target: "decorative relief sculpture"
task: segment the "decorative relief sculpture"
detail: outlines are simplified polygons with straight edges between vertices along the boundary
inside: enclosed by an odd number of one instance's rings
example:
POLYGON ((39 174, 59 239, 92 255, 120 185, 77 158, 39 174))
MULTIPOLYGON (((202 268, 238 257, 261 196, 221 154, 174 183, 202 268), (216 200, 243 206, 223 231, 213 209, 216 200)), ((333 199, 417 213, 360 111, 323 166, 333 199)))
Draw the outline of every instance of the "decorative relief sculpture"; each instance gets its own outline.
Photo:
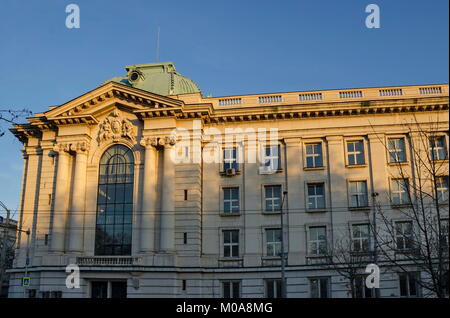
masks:
POLYGON ((122 137, 127 138, 134 142, 136 136, 134 127, 130 120, 121 117, 120 112, 116 109, 107 117, 101 122, 99 130, 98 139, 98 143, 112 139, 114 142, 118 142, 122 137))

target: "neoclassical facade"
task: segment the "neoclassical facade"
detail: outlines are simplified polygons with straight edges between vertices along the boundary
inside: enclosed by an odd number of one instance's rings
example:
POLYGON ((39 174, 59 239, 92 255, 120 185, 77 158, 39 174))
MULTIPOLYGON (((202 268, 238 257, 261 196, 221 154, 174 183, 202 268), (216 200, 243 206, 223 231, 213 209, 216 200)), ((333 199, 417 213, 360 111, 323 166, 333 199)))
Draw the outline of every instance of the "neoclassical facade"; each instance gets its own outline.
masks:
MULTIPOLYGON (((379 200, 385 200, 381 194, 395 192, 390 183, 390 153, 383 142, 392 136, 403 147, 397 156, 405 156, 404 166, 413 165, 408 144, 413 135, 405 124, 414 121, 426 125, 434 118, 440 119, 436 127, 440 148, 448 152, 448 84, 332 90, 219 97, 204 97, 196 83, 176 72, 172 62, 126 66, 127 76, 114 78, 81 96, 29 118, 27 124, 16 125, 12 131, 23 143, 24 164, 20 200, 20 229, 30 229, 29 241, 24 233, 20 234, 14 267, 11 271, 10 297, 264 297, 279 296, 281 268, 280 253, 281 243, 286 255, 287 297, 349 297, 344 280, 340 275, 317 264, 325 244, 341 228, 356 224, 360 236, 353 239, 367 245, 365 225, 373 210, 372 193, 380 193, 379 200), (80 268, 80 288, 66 288, 66 266, 73 264, 80 268), (30 287, 21 287, 21 279, 25 275, 31 278, 30 287), (231 143, 225 142, 231 131, 231 143), (282 229, 280 211, 284 211, 282 229)), ((380 297, 399 297, 403 293, 396 271, 381 276, 380 297)), ((448 194, 448 169, 446 181, 440 189, 448 194)))

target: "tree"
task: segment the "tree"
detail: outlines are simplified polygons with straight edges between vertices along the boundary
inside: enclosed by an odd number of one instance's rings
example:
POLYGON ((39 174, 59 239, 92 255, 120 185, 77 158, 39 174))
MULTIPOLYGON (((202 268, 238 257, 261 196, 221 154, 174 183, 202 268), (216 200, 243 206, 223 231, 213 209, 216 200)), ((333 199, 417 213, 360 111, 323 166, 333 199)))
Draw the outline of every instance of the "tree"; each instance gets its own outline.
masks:
MULTIPOLYGON (((9 109, 7 110, 0 110, 0 123, 1 121, 12 124, 17 124, 16 120, 19 118, 29 116, 27 115, 32 115, 32 111, 25 109, 19 110, 15 110, 9 109)), ((4 135, 4 131, 1 126, 0 129, 0 137, 4 135)))
POLYGON ((348 283, 347 287, 352 298, 375 297, 374 291, 365 287, 365 269, 367 265, 373 262, 374 251, 371 245, 370 236, 370 232, 372 227, 369 220, 364 224, 359 224, 352 226, 349 225, 348 228, 336 234, 337 238, 328 245, 326 260, 326 267, 331 268, 344 278, 348 283), (358 240, 353 238, 358 236, 358 240))
POLYGON ((389 209, 386 205, 376 204, 376 220, 377 225, 376 237, 381 258, 392 267, 406 273, 413 271, 424 273, 424 277, 416 282, 425 291, 423 296, 448 297, 448 273, 449 269, 448 248, 448 193, 449 183, 448 154, 445 133, 448 129, 448 122, 441 122, 437 120, 432 120, 427 124, 419 123, 415 117, 412 123, 405 124, 409 136, 408 140, 400 138, 381 140, 389 156, 390 165, 396 168, 390 170, 390 193, 386 194, 390 203, 389 209))

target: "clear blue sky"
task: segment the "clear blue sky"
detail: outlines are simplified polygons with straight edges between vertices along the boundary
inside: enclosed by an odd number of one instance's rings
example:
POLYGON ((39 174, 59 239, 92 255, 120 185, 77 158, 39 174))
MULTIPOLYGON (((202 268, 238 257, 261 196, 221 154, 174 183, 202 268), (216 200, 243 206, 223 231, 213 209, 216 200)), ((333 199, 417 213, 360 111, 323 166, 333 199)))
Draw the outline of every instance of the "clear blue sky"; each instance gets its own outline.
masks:
MULTIPOLYGON (((160 61, 174 61, 179 72, 195 80, 205 93, 215 96, 320 89, 439 83, 447 83, 449 63, 448 36, 448 0, 297 0, 293 1, 237 0, 180 1, 144 0, 111 1, 89 0, 57 0, 35 1, 2 0, 0 6, 0 108, 28 108, 35 112, 45 111, 48 106, 61 104, 94 88, 110 77, 124 74, 123 65, 155 62, 157 25, 161 26, 160 61), (367 15, 364 8, 371 3, 379 5, 381 12, 381 29, 367 29, 364 22, 367 15), (67 29, 65 7, 71 3, 79 4, 81 12, 81 29, 67 29)), ((0 138, 0 199, 13 209, 18 207, 22 169, 21 144, 9 134, 0 138)), ((3 122, 2 129, 9 128, 3 122)))

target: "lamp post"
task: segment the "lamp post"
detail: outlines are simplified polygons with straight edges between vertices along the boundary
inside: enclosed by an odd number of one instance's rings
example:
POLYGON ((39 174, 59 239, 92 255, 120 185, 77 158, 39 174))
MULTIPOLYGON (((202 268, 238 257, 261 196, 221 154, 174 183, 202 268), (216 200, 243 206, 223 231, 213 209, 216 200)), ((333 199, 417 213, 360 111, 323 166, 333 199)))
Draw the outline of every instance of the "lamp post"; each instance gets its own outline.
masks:
POLYGON ((281 298, 286 298, 286 287, 285 266, 285 258, 286 256, 284 250, 284 224, 283 215, 284 217, 283 211, 283 207, 285 199, 286 196, 288 192, 284 190, 282 200, 280 208, 280 214, 281 234, 281 298))

